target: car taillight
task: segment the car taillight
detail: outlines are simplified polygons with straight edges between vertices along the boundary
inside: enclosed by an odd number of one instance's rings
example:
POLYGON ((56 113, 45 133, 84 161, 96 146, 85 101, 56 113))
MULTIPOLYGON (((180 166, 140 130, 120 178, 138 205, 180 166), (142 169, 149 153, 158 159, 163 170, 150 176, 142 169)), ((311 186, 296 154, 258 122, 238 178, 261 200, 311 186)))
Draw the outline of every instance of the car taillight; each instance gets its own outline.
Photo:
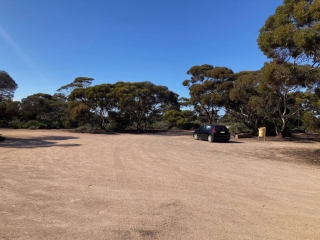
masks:
POLYGON ((213 130, 212 128, 212 133, 216 133, 216 126, 214 126, 213 130))

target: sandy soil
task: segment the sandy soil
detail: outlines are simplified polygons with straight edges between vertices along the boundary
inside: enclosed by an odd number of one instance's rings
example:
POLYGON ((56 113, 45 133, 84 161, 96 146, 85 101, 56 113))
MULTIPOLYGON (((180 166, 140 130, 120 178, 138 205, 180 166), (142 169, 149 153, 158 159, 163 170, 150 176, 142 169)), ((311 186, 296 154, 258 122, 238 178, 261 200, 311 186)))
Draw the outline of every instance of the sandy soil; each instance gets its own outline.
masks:
POLYGON ((191 135, 167 134, 83 134, 57 130, 11 130, 1 129, 0 132, 8 139, 0 143, 0 239, 242 239, 320 239, 320 165, 316 156, 313 160, 303 161, 309 154, 320 148, 320 142, 308 141, 260 141, 256 139, 234 139, 229 143, 211 143, 193 140, 191 135), (306 155, 296 155, 297 151, 306 155))

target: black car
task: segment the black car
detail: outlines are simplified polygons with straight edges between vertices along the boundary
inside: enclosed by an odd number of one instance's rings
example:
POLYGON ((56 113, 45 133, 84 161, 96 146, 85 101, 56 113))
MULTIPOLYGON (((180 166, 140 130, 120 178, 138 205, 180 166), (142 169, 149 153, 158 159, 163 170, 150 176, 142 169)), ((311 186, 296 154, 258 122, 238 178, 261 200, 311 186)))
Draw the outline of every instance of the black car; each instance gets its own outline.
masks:
POLYGON ((193 138, 196 140, 207 140, 210 142, 212 142, 216 140, 219 141, 223 141, 228 142, 230 139, 230 133, 227 127, 223 125, 211 124, 206 124, 195 130, 193 134, 193 138))

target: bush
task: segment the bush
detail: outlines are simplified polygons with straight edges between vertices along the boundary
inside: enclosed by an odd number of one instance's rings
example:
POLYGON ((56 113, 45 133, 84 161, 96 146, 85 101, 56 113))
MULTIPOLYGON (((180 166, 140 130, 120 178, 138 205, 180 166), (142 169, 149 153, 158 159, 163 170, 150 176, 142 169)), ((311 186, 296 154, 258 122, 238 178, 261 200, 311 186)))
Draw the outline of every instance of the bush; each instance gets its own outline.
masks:
POLYGON ((306 128, 303 126, 299 126, 301 127, 297 127, 290 130, 292 134, 293 133, 305 133, 306 132, 306 128))
POLYGON ((118 124, 114 121, 112 121, 108 122, 105 126, 106 130, 113 131, 118 131, 120 128, 118 124))
POLYGON ((320 132, 320 117, 316 117, 313 113, 309 112, 305 112, 302 117, 302 121, 307 130, 310 131, 320 132))
POLYGON ((94 126, 88 123, 88 124, 83 125, 77 128, 76 129, 76 130, 89 132, 91 131, 100 130, 101 128, 94 126))
POLYGON ((23 124, 23 128, 34 129, 44 129, 48 128, 47 124, 45 124, 36 120, 29 120, 27 123, 23 124))
POLYGON ((181 129, 187 130, 196 129, 200 127, 201 125, 201 123, 194 121, 190 121, 190 120, 186 118, 182 118, 177 121, 177 127, 181 129))
POLYGON ((19 129, 23 127, 23 122, 18 119, 14 119, 16 120, 13 120, 8 123, 8 127, 16 129, 19 129))
POLYGON ((154 130, 168 130, 170 125, 167 121, 158 121, 153 123, 149 125, 148 124, 148 128, 154 130))
POLYGON ((7 122, 4 120, 0 120, 0 128, 4 128, 8 126, 7 122))
POLYGON ((244 123, 241 123, 237 122, 239 123, 232 123, 228 124, 228 127, 229 131, 230 131, 234 133, 250 133, 251 131, 251 129, 247 127, 244 123))

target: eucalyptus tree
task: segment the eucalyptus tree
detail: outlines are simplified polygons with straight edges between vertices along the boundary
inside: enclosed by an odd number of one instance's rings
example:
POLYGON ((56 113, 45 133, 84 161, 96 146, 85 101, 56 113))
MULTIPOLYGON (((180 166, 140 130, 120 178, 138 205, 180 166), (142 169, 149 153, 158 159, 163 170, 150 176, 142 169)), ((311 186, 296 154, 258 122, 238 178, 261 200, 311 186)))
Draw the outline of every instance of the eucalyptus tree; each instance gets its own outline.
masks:
POLYGON ((284 0, 283 4, 277 7, 275 13, 268 18, 260 31, 258 42, 259 47, 268 58, 272 58, 276 62, 285 62, 290 61, 296 64, 310 64, 315 68, 320 66, 320 0, 284 0))
POLYGON ((14 93, 18 86, 16 82, 12 79, 8 73, 4 71, 0 71, 0 102, 2 98, 3 99, 12 99, 14 93))
MULTIPOLYGON (((276 107, 274 108, 270 107, 270 111, 274 111, 281 120, 282 126, 277 130, 278 134, 283 136, 283 129, 286 125, 288 117, 295 115, 300 109, 296 106, 288 106, 287 103, 293 101, 295 95, 301 95, 299 92, 302 87, 309 90, 313 88, 313 91, 319 87, 320 83, 317 70, 320 66, 320 0, 284 0, 283 4, 278 7, 273 15, 268 18, 260 31, 258 42, 259 47, 266 56, 272 59, 271 63, 265 64, 264 68, 265 76, 265 84, 261 85, 269 95, 264 95, 269 99, 273 99, 272 101, 276 107), (305 80, 313 80, 308 82, 305 80)), ((266 107, 270 101, 265 103, 266 107)))
POLYGON ((136 129, 139 130, 146 129, 147 123, 163 115, 168 109, 172 108, 179 109, 178 95, 170 90, 164 86, 157 86, 150 82, 119 82, 114 85, 114 88, 111 95, 117 99, 117 107, 119 112, 129 117, 130 122, 135 124, 136 129), (144 127, 142 125, 144 121, 144 127))
POLYGON ((47 100, 47 104, 50 106, 51 120, 52 122, 56 122, 58 123, 58 127, 63 128, 70 127, 68 123, 69 114, 68 110, 67 99, 64 94, 59 93, 55 93, 52 97, 47 100))
POLYGON ((26 120, 34 120, 51 121, 51 116, 52 108, 49 103, 49 100, 53 99, 52 98, 50 94, 38 93, 26 97, 21 100, 21 109, 22 117, 26 120))
POLYGON ((21 105, 20 101, 15 101, 7 100, 2 102, 2 106, 4 107, 3 117, 3 121, 4 120, 7 122, 11 121, 15 119, 19 119, 21 115, 21 110, 20 112, 21 105))
POLYGON ((197 65, 190 68, 187 72, 187 74, 191 75, 191 79, 183 81, 183 86, 188 87, 190 96, 189 103, 193 106, 195 110, 200 116, 205 118, 208 123, 212 123, 214 120, 218 119, 218 115, 219 111, 223 109, 227 106, 229 99, 229 92, 233 86, 234 74, 232 70, 228 68, 224 67, 214 67, 211 65, 206 64, 199 66, 197 65))
POLYGON ((242 71, 235 74, 235 79, 233 87, 230 92, 230 98, 232 103, 230 107, 233 113, 238 119, 243 121, 249 128, 253 129, 257 129, 258 123, 262 120, 258 113, 257 109, 255 108, 256 104, 255 101, 258 96, 259 98, 259 89, 258 87, 261 80, 262 82, 262 75, 261 71, 242 71))
POLYGON ((259 96, 253 98, 254 107, 255 107, 259 115, 268 117, 274 123, 276 132, 279 137, 285 137, 285 132, 289 118, 296 116, 304 108, 300 100, 303 90, 307 87, 318 81, 319 77, 318 71, 310 71, 310 66, 295 65, 293 68, 292 63, 283 63, 269 62, 271 63, 266 63, 262 69, 263 77, 259 84, 259 96))
POLYGON ((193 121, 195 121, 197 117, 194 111, 188 110, 175 110, 171 109, 173 110, 169 110, 164 113, 163 118, 165 120, 170 123, 170 127, 177 127, 183 129, 188 129, 192 128, 195 124, 193 124, 193 121))
POLYGON ((94 123, 98 124, 100 128, 106 130, 106 124, 110 115, 110 112, 114 110, 116 103, 115 99, 110 96, 113 86, 112 84, 102 84, 84 88, 77 88, 73 90, 69 96, 69 107, 72 118, 80 120, 81 124, 88 122, 94 123))
POLYGON ((91 86, 92 82, 95 79, 88 77, 77 77, 73 82, 68 84, 61 87, 57 90, 59 93, 64 94, 67 98, 71 92, 75 89, 80 88, 86 88, 91 86))
POLYGON ((301 97, 300 102, 301 100, 301 103, 304 107, 302 114, 302 121, 307 130, 320 132, 320 88, 311 89, 313 88, 311 88, 306 91, 301 97))

